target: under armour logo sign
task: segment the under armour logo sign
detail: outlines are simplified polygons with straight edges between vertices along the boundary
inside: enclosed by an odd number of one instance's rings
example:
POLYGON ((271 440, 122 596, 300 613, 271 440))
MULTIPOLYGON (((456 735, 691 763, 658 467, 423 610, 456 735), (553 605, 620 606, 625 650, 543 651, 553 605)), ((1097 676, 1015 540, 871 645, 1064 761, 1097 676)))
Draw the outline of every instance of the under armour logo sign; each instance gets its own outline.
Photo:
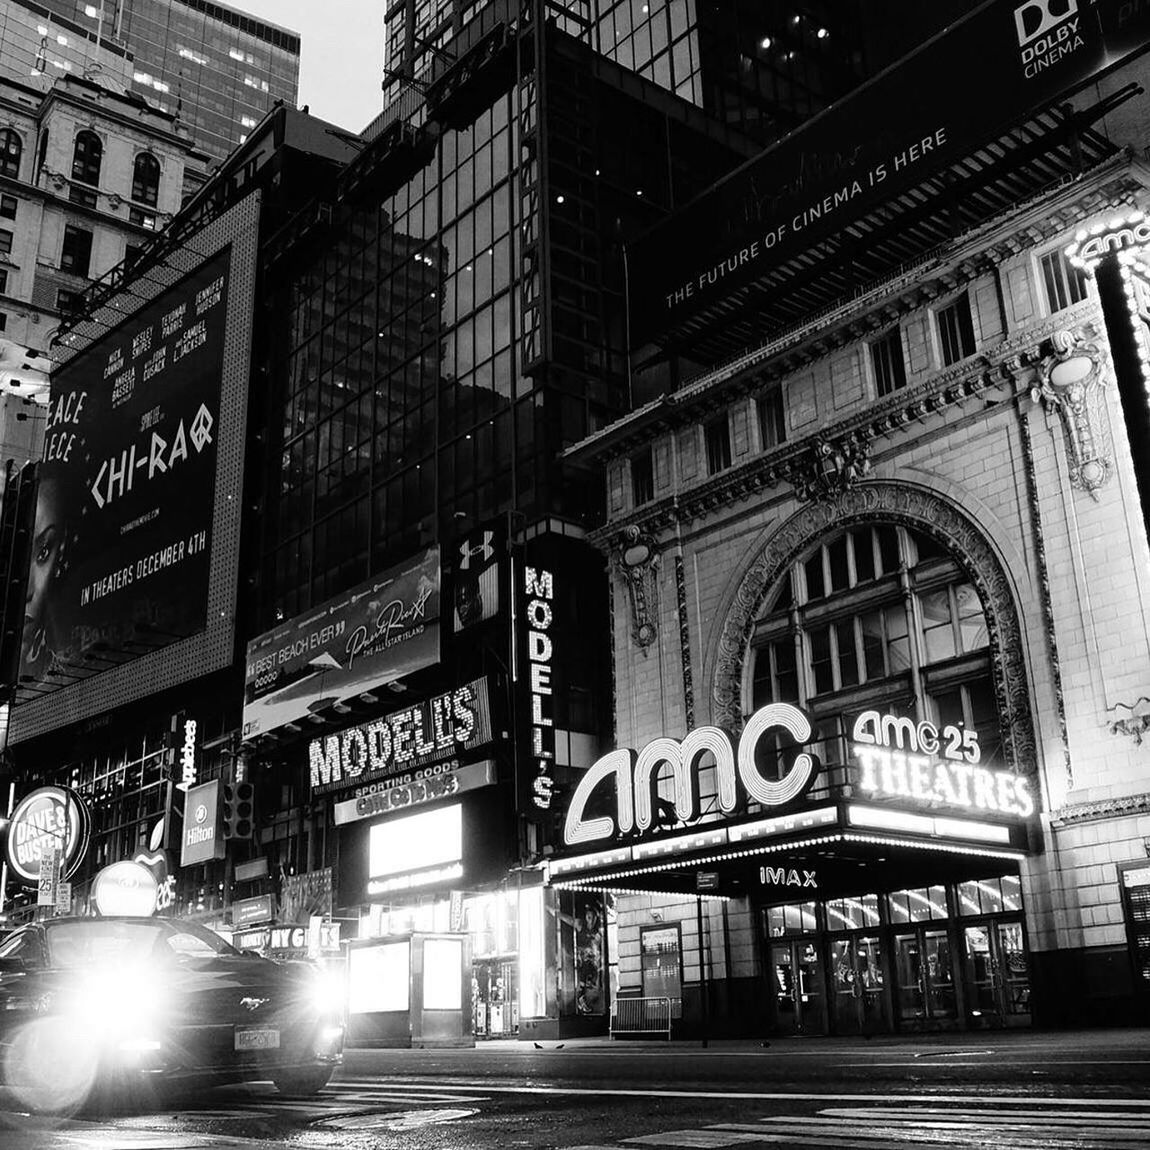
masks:
POLYGON ((459 568, 463 571, 470 570, 472 558, 477 555, 482 556, 482 563, 487 563, 493 558, 495 551, 493 544, 494 535, 493 531, 484 531, 481 543, 475 544, 470 540, 464 541, 459 548, 460 559, 459 568))

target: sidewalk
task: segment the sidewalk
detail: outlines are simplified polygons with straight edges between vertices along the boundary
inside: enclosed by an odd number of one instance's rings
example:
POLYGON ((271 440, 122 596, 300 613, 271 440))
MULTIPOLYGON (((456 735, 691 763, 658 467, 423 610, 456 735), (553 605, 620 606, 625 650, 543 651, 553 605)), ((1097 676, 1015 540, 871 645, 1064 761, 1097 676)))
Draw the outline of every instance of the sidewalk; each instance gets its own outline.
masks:
MULTIPOLYGON (((922 1056, 932 1050, 985 1050, 1021 1046, 1111 1054, 1132 1053, 1150 1056, 1150 1028, 1079 1030, 1037 1030, 1021 1028, 1008 1030, 964 1031, 878 1035, 871 1038, 856 1036, 793 1036, 756 1039, 710 1039, 705 1047, 700 1039, 613 1039, 606 1035, 584 1038, 548 1039, 478 1039, 473 1049, 476 1054, 533 1054, 539 1051, 581 1053, 597 1051, 691 1054, 760 1055, 765 1051, 779 1053, 827 1054, 838 1051, 886 1050, 911 1047, 922 1056)), ((347 1056, 402 1052, 402 1048, 378 1049, 348 1048, 347 1056)), ((446 1048, 468 1054, 472 1047, 446 1048)), ((446 1053, 445 1048, 432 1048, 437 1053, 446 1053)))

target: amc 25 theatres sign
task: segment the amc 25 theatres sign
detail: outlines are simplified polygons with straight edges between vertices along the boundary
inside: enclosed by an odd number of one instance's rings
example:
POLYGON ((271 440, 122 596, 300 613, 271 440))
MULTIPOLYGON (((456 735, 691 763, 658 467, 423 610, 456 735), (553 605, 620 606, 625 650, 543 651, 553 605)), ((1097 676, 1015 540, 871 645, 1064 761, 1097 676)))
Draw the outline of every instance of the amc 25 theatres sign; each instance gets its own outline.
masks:
MULTIPOLYGON (((813 727, 806 713, 791 704, 777 703, 762 707, 750 717, 737 743, 723 730, 705 725, 680 740, 661 736, 637 752, 621 748, 602 757, 586 773, 573 795, 564 826, 564 844, 572 846, 648 831, 654 822, 659 780, 665 766, 671 768, 675 816, 684 824, 700 817, 699 779, 705 755, 713 759, 718 810, 730 816, 750 802, 773 808, 793 803, 809 790, 820 768, 817 758, 801 748, 812 738, 813 727), (766 778, 758 766, 761 742, 775 743, 782 734, 798 746, 777 753, 777 778, 766 778), (614 783, 614 814, 589 817, 586 812, 593 795, 607 783, 614 783)), ((852 725, 853 753, 859 765, 855 781, 860 790, 871 796, 914 807, 952 807, 1014 818, 1029 818, 1035 810, 1029 779, 1014 772, 983 767, 977 731, 951 726, 939 730, 931 723, 866 711, 852 725)), ((776 757, 773 746, 767 756, 776 757)))

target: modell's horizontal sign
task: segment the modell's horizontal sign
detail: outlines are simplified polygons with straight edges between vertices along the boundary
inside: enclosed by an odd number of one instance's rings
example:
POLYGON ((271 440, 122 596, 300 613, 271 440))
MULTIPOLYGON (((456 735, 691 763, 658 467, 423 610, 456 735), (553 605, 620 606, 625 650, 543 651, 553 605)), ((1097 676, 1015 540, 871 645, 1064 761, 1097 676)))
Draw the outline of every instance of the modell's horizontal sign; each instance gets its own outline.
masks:
POLYGON ((439 657, 440 617, 440 560, 437 546, 396 567, 251 641, 247 647, 243 732, 245 739, 267 732, 435 663, 439 657))
POLYGON ((321 794, 357 786, 456 757, 460 752, 484 745, 493 739, 487 679, 480 679, 370 722, 315 739, 309 745, 310 776, 313 793, 321 794))
POLYGON ((65 787, 48 786, 32 791, 19 802, 13 811, 8 825, 7 858, 9 868, 25 884, 35 886, 39 883, 42 856, 54 852, 62 857, 61 877, 67 879, 77 870, 87 847, 89 832, 89 819, 87 809, 75 792, 65 787))

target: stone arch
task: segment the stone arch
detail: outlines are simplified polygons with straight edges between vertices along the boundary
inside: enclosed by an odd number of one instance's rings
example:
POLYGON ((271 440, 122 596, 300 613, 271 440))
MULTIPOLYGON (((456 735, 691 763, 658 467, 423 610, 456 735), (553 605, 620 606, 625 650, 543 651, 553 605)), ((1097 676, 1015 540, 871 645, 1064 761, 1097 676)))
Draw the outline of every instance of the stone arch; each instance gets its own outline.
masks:
POLYGON ((1008 572, 984 531, 954 503, 922 487, 900 482, 867 481, 839 494, 835 499, 805 504, 777 528, 745 572, 728 607, 717 644, 712 673, 712 722, 734 733, 741 729, 744 667, 755 622, 767 596, 785 570, 811 545, 834 530, 866 523, 894 523, 924 534, 948 549, 979 594, 987 621, 993 678, 1005 757, 1019 770, 1030 775, 1037 771, 1037 753, 1019 611, 1008 572))

